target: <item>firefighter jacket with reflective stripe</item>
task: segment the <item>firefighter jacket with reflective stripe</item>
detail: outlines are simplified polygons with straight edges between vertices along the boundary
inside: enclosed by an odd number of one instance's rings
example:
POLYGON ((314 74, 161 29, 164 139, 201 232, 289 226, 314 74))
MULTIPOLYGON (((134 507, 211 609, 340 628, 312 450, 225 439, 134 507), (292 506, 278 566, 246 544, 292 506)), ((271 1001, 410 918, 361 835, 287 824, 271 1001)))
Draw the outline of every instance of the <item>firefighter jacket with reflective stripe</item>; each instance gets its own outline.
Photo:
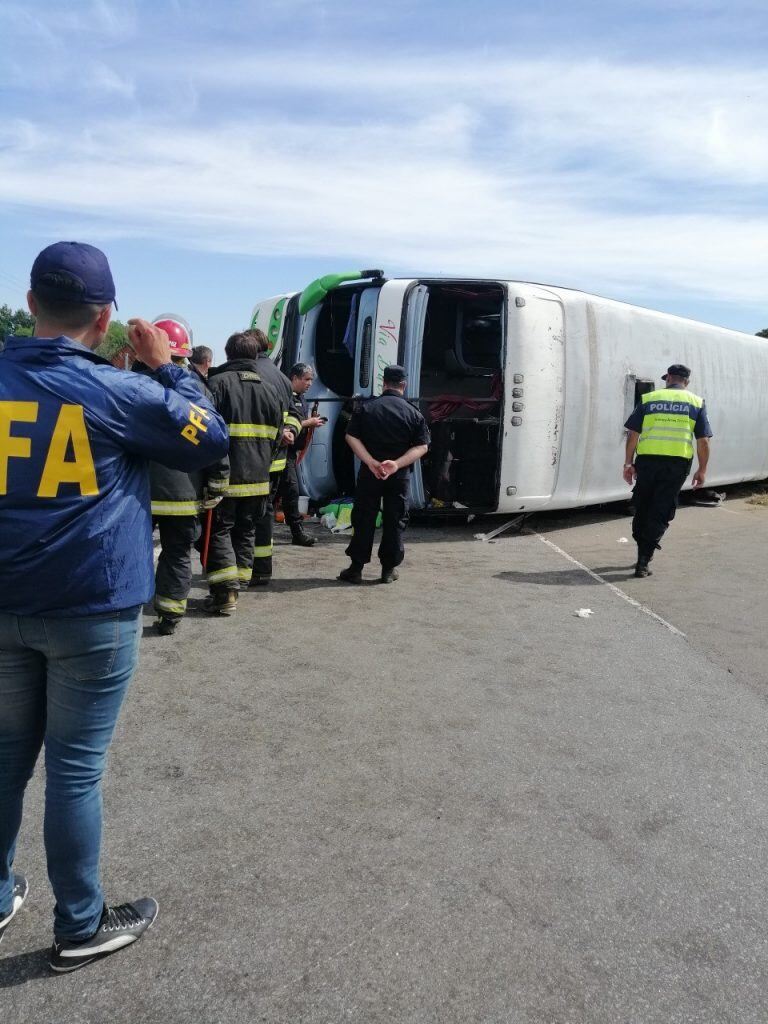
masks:
MULTIPOLYGON (((191 473, 187 473, 167 467, 155 462, 150 464, 151 498, 151 509, 153 516, 194 516, 198 514, 205 490, 212 496, 224 494, 229 481, 229 461, 226 457, 209 466, 191 473)), ((200 375, 189 372, 190 378, 201 394, 211 400, 211 393, 200 375)))
MULTIPOLYGON (((261 353, 257 362, 258 371, 268 383, 272 385, 280 397, 283 404, 283 424, 297 436, 300 431, 300 424, 298 428, 292 420, 293 392, 290 380, 265 353, 261 353)), ((269 472, 278 473, 285 469, 287 458, 287 448, 282 442, 282 433, 280 431, 269 472)))
POLYGON ((10 338, 0 356, 0 610, 19 615, 41 615, 64 618, 106 613, 143 604, 152 597, 154 582, 148 462, 152 459, 189 473, 225 456, 228 440, 225 423, 182 368, 168 364, 149 377, 115 368, 79 343, 63 336, 55 338, 10 338))
POLYGON ((247 497, 268 495, 270 467, 275 447, 282 432, 284 413, 284 402, 273 386, 264 379, 261 373, 261 361, 246 359, 230 360, 209 375, 209 385, 214 403, 227 424, 230 437, 230 467, 229 482, 224 492, 227 497, 247 497))
POLYGON ((636 455, 656 455, 692 459, 694 450, 694 436, 698 420, 704 405, 703 399, 688 390, 677 388, 666 388, 644 394, 641 400, 642 424, 636 455))

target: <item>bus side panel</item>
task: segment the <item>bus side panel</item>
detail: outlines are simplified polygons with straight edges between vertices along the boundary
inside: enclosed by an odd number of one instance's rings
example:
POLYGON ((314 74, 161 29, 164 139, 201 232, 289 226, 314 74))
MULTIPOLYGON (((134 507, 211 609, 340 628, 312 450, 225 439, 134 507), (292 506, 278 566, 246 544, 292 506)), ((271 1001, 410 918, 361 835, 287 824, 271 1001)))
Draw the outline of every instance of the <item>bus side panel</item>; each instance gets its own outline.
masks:
POLYGON ((657 388, 665 386, 661 376, 670 364, 680 361, 692 368, 690 388, 706 399, 714 436, 707 478, 708 487, 764 477, 768 474, 768 393, 762 383, 768 375, 768 343, 746 335, 668 315, 590 296, 575 296, 567 301, 567 399, 565 415, 565 441, 561 470, 551 507, 573 507, 630 498, 630 490, 621 477, 626 438, 624 424, 634 405, 636 381, 645 381, 657 388))
POLYGON ((510 283, 507 304, 507 333, 504 412, 505 418, 503 441, 500 490, 498 512, 526 511, 547 506, 555 489, 559 468, 563 419, 564 383, 564 318, 563 305, 558 297, 545 291, 510 283))
POLYGON ((250 327, 262 330, 268 338, 270 358, 278 362, 281 356, 285 318, 285 309, 289 299, 296 293, 287 293, 265 299, 257 303, 252 312, 250 327))

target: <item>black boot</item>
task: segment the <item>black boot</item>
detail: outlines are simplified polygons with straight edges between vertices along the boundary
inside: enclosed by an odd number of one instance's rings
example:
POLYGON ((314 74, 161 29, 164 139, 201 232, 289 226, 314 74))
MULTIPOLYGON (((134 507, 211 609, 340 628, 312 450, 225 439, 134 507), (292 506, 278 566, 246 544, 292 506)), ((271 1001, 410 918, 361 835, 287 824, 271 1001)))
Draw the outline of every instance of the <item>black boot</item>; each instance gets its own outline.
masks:
POLYGON ((292 544, 297 546, 308 547, 314 546, 316 543, 316 538, 311 536, 305 532, 301 526, 300 526, 293 530, 292 531, 292 544))
POLYGON ((341 581, 349 583, 358 584, 362 583, 362 565, 353 561, 348 568, 341 571, 337 578, 341 581))
POLYGON ((637 578, 643 578, 648 577, 653 574, 649 567, 649 563, 650 559, 646 556, 639 556, 635 567, 634 576, 637 578))

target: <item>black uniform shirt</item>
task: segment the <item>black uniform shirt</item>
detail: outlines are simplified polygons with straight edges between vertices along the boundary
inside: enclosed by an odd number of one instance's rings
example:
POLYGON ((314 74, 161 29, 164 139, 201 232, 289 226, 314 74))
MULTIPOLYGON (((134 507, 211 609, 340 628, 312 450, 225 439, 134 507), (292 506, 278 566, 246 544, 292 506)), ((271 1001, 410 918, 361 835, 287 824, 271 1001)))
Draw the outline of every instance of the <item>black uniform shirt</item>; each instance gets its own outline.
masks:
POLYGON ((430 444, 430 434, 426 422, 421 413, 396 390, 385 389, 380 397, 365 402, 353 413, 347 429, 347 434, 359 439, 377 461, 396 459, 414 446, 430 444))

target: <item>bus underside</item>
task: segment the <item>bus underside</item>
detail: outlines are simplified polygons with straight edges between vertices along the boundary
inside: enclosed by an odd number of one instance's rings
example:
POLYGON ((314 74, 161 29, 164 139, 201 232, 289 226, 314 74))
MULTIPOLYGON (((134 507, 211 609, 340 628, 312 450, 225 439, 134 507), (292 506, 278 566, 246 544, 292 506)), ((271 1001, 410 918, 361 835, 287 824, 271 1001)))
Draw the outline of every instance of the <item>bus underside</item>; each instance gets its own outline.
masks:
MULTIPOLYGON (((415 283, 405 295, 398 358, 407 368, 409 379, 407 397, 419 407, 428 423, 433 441, 428 454, 414 469, 411 488, 411 508, 437 514, 493 511, 497 508, 503 415, 503 389, 505 290, 498 284, 487 282, 428 281, 415 283)), ((315 365, 317 379, 308 397, 319 399, 322 414, 329 416, 328 433, 320 432, 302 468, 303 489, 315 500, 353 494, 356 465, 344 437, 356 396, 371 397, 371 352, 369 345, 371 323, 374 330, 381 310, 381 286, 358 284, 334 289, 306 319, 298 355, 315 365)))

